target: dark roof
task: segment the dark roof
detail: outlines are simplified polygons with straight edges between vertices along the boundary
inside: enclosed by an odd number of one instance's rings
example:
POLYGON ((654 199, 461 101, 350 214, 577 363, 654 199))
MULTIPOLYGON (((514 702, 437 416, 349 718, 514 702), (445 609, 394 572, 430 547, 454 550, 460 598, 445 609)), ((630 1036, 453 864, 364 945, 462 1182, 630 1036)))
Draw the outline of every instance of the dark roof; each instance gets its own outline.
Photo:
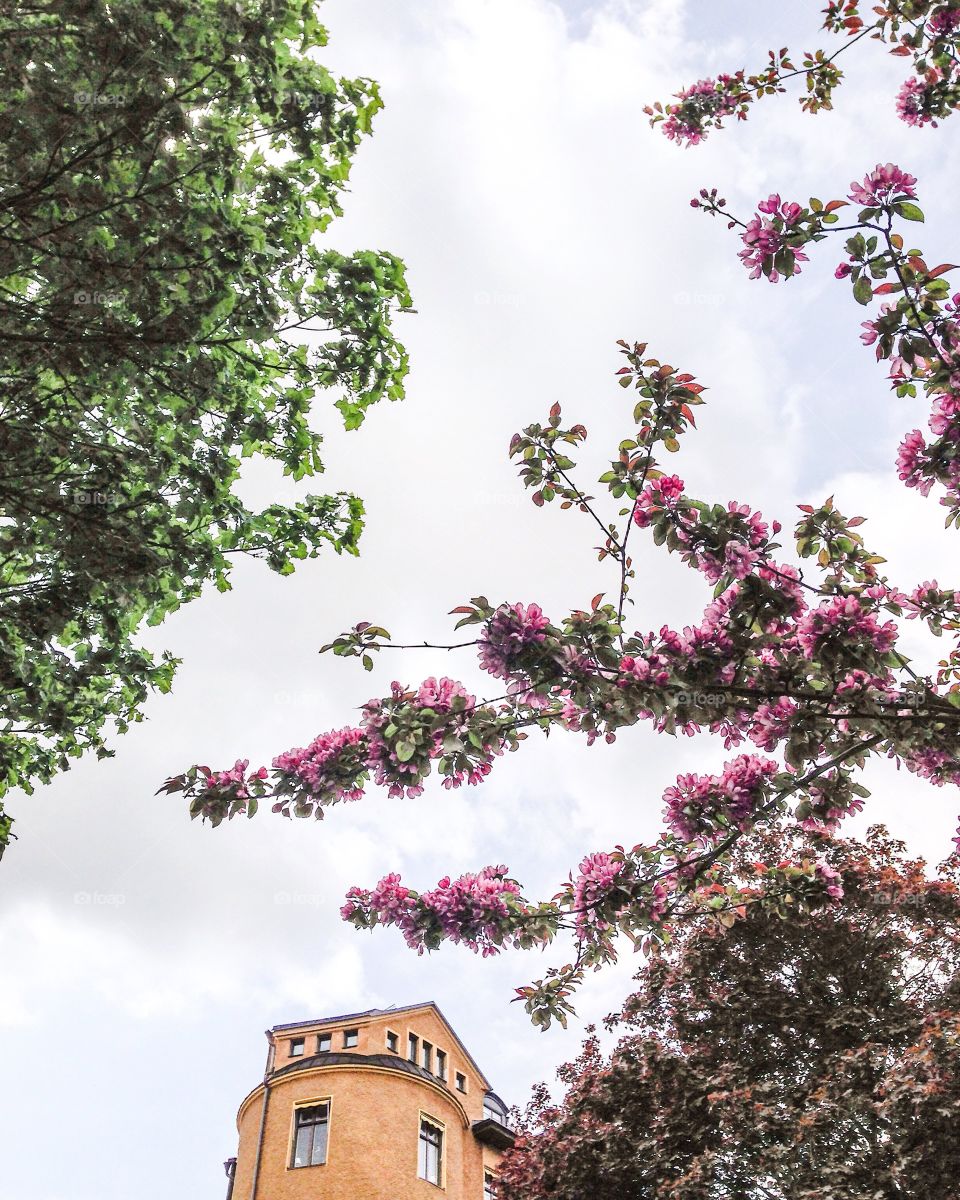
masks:
MULTIPOLYGON (((395 1013, 404 1013, 425 1008, 433 1008, 440 1018, 449 1029, 466 1057, 485 1083, 489 1083, 488 1079, 437 1004, 433 1000, 402 1006, 391 1006, 387 1008, 373 1008, 362 1011, 304 1021, 293 1022, 277 1025, 268 1030, 268 1035, 280 1033, 300 1028, 342 1023, 355 1019, 384 1016, 395 1013)), ((392 1062, 397 1062, 392 1055, 365 1057, 385 1057, 392 1062)), ((354 1055, 354 1060, 364 1056, 354 1055)), ((330 1057, 329 1052, 325 1057, 329 1061, 330 1057)))
POLYGON ((382 1015, 392 1012, 400 1012, 416 1008, 425 1007, 427 1004, 419 1004, 405 1006, 401 1008, 393 1007, 382 1009, 374 1008, 362 1011, 303 1021, 291 1022, 274 1026, 267 1032, 274 1033, 306 1026, 312 1026, 330 1023, 338 1023, 357 1018, 382 1015))

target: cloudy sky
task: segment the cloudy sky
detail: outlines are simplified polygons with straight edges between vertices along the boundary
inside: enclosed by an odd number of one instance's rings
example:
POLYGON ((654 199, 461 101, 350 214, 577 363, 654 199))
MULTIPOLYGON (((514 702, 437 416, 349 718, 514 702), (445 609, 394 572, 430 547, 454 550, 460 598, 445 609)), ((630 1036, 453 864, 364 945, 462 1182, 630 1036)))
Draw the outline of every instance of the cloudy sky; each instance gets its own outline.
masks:
MULTIPOLYGON (((361 494, 370 514, 359 560, 319 559, 284 581, 253 563, 238 568, 232 594, 204 596, 151 637, 184 659, 173 694, 150 702, 147 721, 120 742, 112 762, 84 762, 35 797, 10 799, 20 837, 0 871, 0 1028, 5 1033, 0 1115, 5 1145, 0 1200, 202 1200, 223 1195, 222 1159, 235 1152, 235 1108, 262 1074, 268 1025, 338 1012, 435 998, 505 1098, 522 1103, 530 1085, 576 1052, 582 1024, 619 1005, 634 964, 591 980, 580 1001, 581 1025, 538 1035, 510 995, 550 962, 518 953, 483 962, 456 948, 418 959, 390 932, 359 936, 335 912, 347 887, 398 868, 414 886, 502 860, 534 895, 550 893, 585 852, 656 835, 662 790, 680 770, 716 768, 723 749, 708 738, 679 742, 629 730, 612 748, 555 737, 500 762, 483 789, 449 793, 433 786, 416 802, 373 797, 309 824, 269 816, 212 830, 189 822, 180 800, 153 797, 161 780, 193 762, 260 761, 351 720, 357 706, 389 685, 447 671, 483 688, 473 660, 424 651, 393 654, 369 677, 355 664, 317 657, 319 645, 361 618, 385 623, 399 640, 449 640, 448 610, 481 591, 495 600, 537 600, 555 617, 615 584, 595 559, 591 529, 577 514, 532 508, 505 456, 510 435, 558 402, 591 430, 584 466, 596 471, 630 427, 629 407, 614 380, 617 338, 648 340, 655 355, 693 372, 712 390, 677 465, 692 494, 723 501, 736 497, 790 523, 797 503, 836 494, 841 509, 870 517, 865 533, 900 585, 950 575, 955 553, 937 507, 898 486, 891 468, 900 435, 923 420, 919 405, 894 399, 857 335, 862 314, 831 274, 839 255, 829 247, 787 286, 748 281, 725 229, 687 206, 698 187, 716 185, 741 212, 774 189, 791 198, 842 196, 850 179, 891 158, 920 177, 930 262, 957 256, 949 218, 959 182, 952 121, 939 131, 911 132, 894 118, 892 96, 905 67, 866 46, 832 115, 808 118, 792 99, 768 100, 745 125, 684 153, 647 127, 642 105, 706 74, 764 61, 767 46, 817 44, 820 3, 775 5, 739 0, 328 0, 332 66, 380 80, 387 105, 359 159, 336 245, 387 247, 405 258, 418 312, 399 323, 413 360, 407 402, 373 411, 360 433, 344 434, 326 406, 316 416, 327 438, 327 487, 361 494)), ((874 768, 869 812, 934 859, 947 850, 958 801, 890 769, 874 768)), ((659 551, 638 548, 637 626, 682 625, 705 603, 702 581, 659 551)), ((295 494, 290 486, 261 470, 247 484, 253 499, 295 494)))

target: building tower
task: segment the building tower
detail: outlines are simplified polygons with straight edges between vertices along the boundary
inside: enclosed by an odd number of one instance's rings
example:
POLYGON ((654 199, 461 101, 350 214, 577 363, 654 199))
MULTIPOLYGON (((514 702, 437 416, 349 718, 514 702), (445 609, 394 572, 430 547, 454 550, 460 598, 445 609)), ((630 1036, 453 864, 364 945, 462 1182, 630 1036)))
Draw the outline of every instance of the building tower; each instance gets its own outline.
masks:
POLYGON ((264 1080, 243 1100, 238 1115, 239 1148, 236 1159, 227 1160, 228 1200, 441 1200, 481 1200, 490 1195, 501 1152, 514 1143, 506 1108, 437 1006, 429 1002, 277 1026, 266 1032, 269 1047, 264 1080))

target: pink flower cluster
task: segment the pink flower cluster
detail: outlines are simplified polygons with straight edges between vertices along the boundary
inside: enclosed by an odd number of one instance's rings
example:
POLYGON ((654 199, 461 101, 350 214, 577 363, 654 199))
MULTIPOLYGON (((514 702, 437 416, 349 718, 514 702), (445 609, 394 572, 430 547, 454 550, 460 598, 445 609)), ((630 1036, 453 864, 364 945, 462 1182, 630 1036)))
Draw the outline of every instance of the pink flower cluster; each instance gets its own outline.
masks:
POLYGON ((943 786, 947 783, 960 784, 960 759, 943 750, 924 748, 915 751, 905 756, 904 761, 908 769, 936 786, 943 786))
POLYGON ((684 481, 675 475, 664 477, 645 486, 635 502, 633 513, 633 521, 639 528, 646 528, 655 521, 664 510, 675 511, 684 489, 684 481))
MULTIPOLYGON (((396 680, 391 685, 391 703, 387 708, 380 699, 372 699, 364 706, 362 726, 367 739, 367 763, 374 771, 376 785, 387 787, 390 798, 414 798, 423 793, 422 778, 428 773, 431 761, 441 757, 444 737, 455 731, 448 724, 437 723, 439 727, 406 758, 400 757, 400 747, 405 741, 398 731, 389 737, 386 732, 406 704, 412 709, 430 709, 437 713, 449 713, 456 699, 463 699, 462 710, 466 716, 476 706, 476 699, 458 682, 446 677, 439 679, 432 677, 423 682, 411 698, 396 680)), ((467 782, 478 783, 490 770, 489 762, 467 773, 467 782)), ((447 776, 446 786, 453 787, 464 781, 464 774, 447 776)))
POLYGON ((935 480, 922 472, 926 462, 927 445, 921 430, 915 429, 908 433, 899 447, 897 457, 897 471, 899 479, 905 483, 907 487, 916 489, 924 496, 928 496, 935 480))
POLYGON ((265 767, 260 768, 248 777, 246 773, 250 761, 245 759, 236 761, 233 767, 225 770, 215 771, 203 766, 198 769, 205 778, 204 789, 229 792, 237 799, 245 799, 249 797, 248 787, 255 780, 266 780, 268 773, 265 767))
POLYGON ((827 864, 818 863, 815 868, 815 878, 823 884, 826 895, 832 899, 839 900, 843 898, 844 892, 839 872, 827 864))
MULTIPOLYGON (((745 231, 741 236, 745 248, 738 255, 747 269, 751 271, 750 278, 755 280, 764 274, 773 283, 781 277, 773 262, 779 252, 787 247, 789 240, 798 231, 794 228, 804 212, 801 206, 793 202, 782 202, 779 194, 771 194, 767 200, 758 204, 758 211, 747 224, 745 231)), ((799 247, 792 247, 795 262, 807 261, 807 257, 799 247)), ((800 274, 800 267, 795 265, 792 274, 800 274)))
POLYGON ((825 647, 838 643, 867 643, 880 655, 890 651, 896 642, 897 628, 893 620, 880 624, 875 613, 863 605, 856 595, 831 597, 806 613, 798 622, 797 634, 805 656, 812 660, 822 655, 825 647))
POLYGON ((364 730, 357 728, 344 728, 319 735, 305 748, 293 748, 277 756, 272 763, 275 770, 294 780, 321 804, 359 800, 363 794, 362 783, 366 774, 367 744, 364 730))
POLYGON ((512 605, 501 605, 487 623, 484 635, 480 640, 479 654, 481 667, 495 677, 510 681, 519 658, 530 648, 544 642, 549 621, 537 604, 525 606, 519 602, 512 605))
POLYGON ((797 711, 797 704, 788 697, 782 696, 771 702, 762 703, 753 714, 749 728, 749 737, 760 749, 770 753, 789 735, 792 722, 797 711))
POLYGON ((497 953, 503 941, 506 925, 519 896, 519 885, 507 876, 506 865, 484 867, 479 873, 468 873, 455 880, 446 877, 440 880, 436 888, 418 896, 403 885, 398 874, 390 874, 381 879, 373 890, 350 888, 340 914, 344 919, 368 928, 377 924, 398 926, 407 944, 422 954, 445 940, 462 943, 472 950, 489 956, 497 953))
POLYGON ((712 123, 720 126, 722 119, 736 112, 740 102, 741 89, 736 75, 722 74, 716 79, 709 78, 698 81, 675 95, 680 103, 667 106, 667 116, 663 126, 663 132, 668 139, 683 142, 690 146, 698 144, 706 138, 705 126, 712 123))
POLYGON ((931 38, 936 39, 948 37, 960 27, 960 9, 944 5, 938 8, 931 16, 927 24, 927 33, 931 38))
MULTIPOLYGON (((616 860, 607 852, 597 852, 586 856, 580 863, 577 876, 572 884, 572 905, 574 916, 574 929, 583 941, 596 941, 611 930, 613 922, 627 909, 635 910, 636 902, 628 892, 623 860, 616 860)), ((666 887, 659 881, 644 889, 643 901, 646 919, 652 923, 657 922, 666 909, 668 894, 666 887)))
POLYGON ((896 98, 896 110, 898 115, 906 124, 916 127, 930 123, 935 128, 937 123, 927 108, 932 86, 939 82, 942 74, 934 69, 928 73, 926 83, 916 78, 910 78, 903 84, 896 98))
MULTIPOLYGON (((702 525, 699 512, 692 508, 684 512, 684 520, 677 525, 677 537, 683 547, 681 554, 683 561, 703 574, 709 583, 717 583, 725 573, 737 581, 746 578, 761 560, 760 552, 767 543, 770 531, 759 512, 752 511, 748 505, 732 500, 727 503, 727 518, 721 535, 718 540, 717 532, 702 525)), ((779 532, 780 524, 774 521, 773 532, 779 532)))
POLYGON ((893 163, 877 164, 874 171, 867 175, 860 183, 852 182, 848 199, 865 207, 879 207, 889 202, 896 197, 916 198, 915 186, 917 182, 916 178, 904 172, 893 163))
POLYGON ((732 828, 743 830, 749 828, 766 795, 767 782, 778 770, 777 762, 752 755, 741 755, 725 764, 721 776, 701 776, 690 774, 678 776, 676 783, 664 792, 666 823, 671 830, 687 842, 714 840, 732 828))

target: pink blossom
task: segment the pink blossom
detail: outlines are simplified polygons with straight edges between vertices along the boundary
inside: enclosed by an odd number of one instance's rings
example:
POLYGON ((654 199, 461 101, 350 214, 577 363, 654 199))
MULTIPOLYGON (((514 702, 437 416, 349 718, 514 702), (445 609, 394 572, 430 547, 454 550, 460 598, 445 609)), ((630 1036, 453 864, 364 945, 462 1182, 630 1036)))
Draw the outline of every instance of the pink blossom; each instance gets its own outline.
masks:
POLYGON ((898 450, 897 465, 898 476, 908 487, 917 489, 921 495, 928 496, 933 484, 933 479, 922 474, 923 459, 927 451, 927 446, 921 431, 916 429, 908 433, 898 450))
POLYGON ((861 183, 852 182, 849 199, 864 206, 873 207, 881 206, 897 196, 915 198, 916 194, 914 188, 917 181, 915 177, 902 171, 894 163, 878 164, 874 171, 867 175, 861 183))
POLYGON ((687 774, 678 777, 675 785, 667 789, 664 794, 666 823, 670 829, 686 841, 715 839, 731 827, 743 830, 748 829, 766 794, 767 780, 779 770, 776 762, 751 755, 741 755, 725 764, 722 775, 718 777, 687 774))
MULTIPOLYGON (((935 128, 936 124, 931 114, 925 111, 929 87, 916 78, 910 78, 903 84, 896 98, 896 111, 901 120, 912 126, 921 126, 930 122, 935 128)), ((927 77, 933 76, 932 82, 938 82, 941 73, 934 70, 927 77)))
POLYGON ((833 899, 841 900, 844 894, 840 873, 833 868, 826 864, 818 863, 815 868, 816 878, 825 885, 826 895, 833 899))
MULTIPOLYGON (((784 203, 778 194, 774 194, 759 204, 757 214, 749 221, 741 238, 745 248, 738 253, 744 265, 751 273, 750 278, 757 279, 764 273, 771 282, 779 280, 779 271, 773 267, 773 260, 780 251, 788 247, 789 240, 797 232, 791 228, 803 214, 803 210, 798 204, 791 202, 784 203)), ((795 264, 807 260, 807 256, 798 246, 792 246, 795 264)), ((800 274, 800 266, 794 265, 792 274, 800 274)))
POLYGON ((374 889, 351 888, 341 912, 344 919, 368 928, 378 924, 398 926, 408 945, 420 953, 433 948, 444 939, 462 943, 486 956, 497 953, 508 931, 507 922, 513 908, 523 913, 527 909, 519 900, 519 885, 506 875, 506 866, 487 866, 477 873, 468 873, 455 880, 445 877, 438 882, 437 887, 418 896, 403 885, 398 874, 390 874, 381 879, 374 889))
POLYGON ((277 756, 272 763, 275 770, 293 779, 313 797, 324 803, 359 800, 363 795, 362 782, 366 776, 366 735, 360 728, 345 728, 320 735, 305 748, 294 748, 277 756))
POLYGON ((479 654, 481 667, 495 677, 510 680, 519 661, 525 652, 545 641, 545 631, 550 623, 537 604, 526 606, 519 602, 512 605, 501 605, 486 624, 485 635, 481 638, 479 654))
POLYGON ((769 752, 775 749, 778 744, 789 735, 793 718, 797 710, 796 703, 788 697, 783 696, 772 702, 766 702, 760 705, 753 716, 748 732, 751 739, 760 749, 769 752))
POLYGON ((888 653, 896 641, 897 631, 894 622, 879 623, 875 614, 863 605, 856 595, 831 597, 806 613, 798 622, 797 635, 805 656, 809 659, 814 659, 821 655, 826 645, 836 642, 851 644, 867 642, 880 654, 888 653))
POLYGON ((734 113, 739 105, 738 77, 722 74, 716 79, 702 79, 675 95, 680 103, 666 106, 667 116, 663 124, 663 132, 668 139, 683 142, 690 146, 698 144, 706 137, 705 126, 710 123, 720 126, 723 118, 734 113))

